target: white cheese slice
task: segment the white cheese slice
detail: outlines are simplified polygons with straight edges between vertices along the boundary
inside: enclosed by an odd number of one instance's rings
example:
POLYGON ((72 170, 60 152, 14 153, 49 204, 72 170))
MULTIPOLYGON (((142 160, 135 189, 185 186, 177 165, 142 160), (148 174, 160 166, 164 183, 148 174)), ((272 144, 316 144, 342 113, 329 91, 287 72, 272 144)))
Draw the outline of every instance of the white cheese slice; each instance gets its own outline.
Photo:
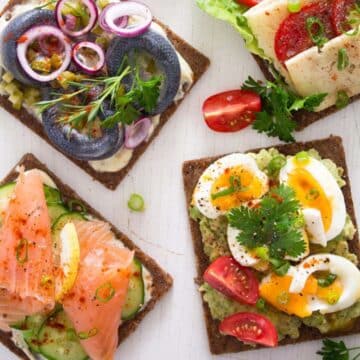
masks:
POLYGON ((331 40, 324 45, 320 52, 317 47, 313 47, 297 55, 285 62, 287 68, 295 91, 300 95, 305 96, 317 93, 328 93, 328 95, 316 111, 320 111, 335 104, 338 91, 345 91, 350 96, 360 93, 360 35, 354 36, 349 36, 344 34, 331 40), (349 59, 349 66, 340 71, 337 69, 338 53, 341 48, 345 48, 349 59))
MULTIPOLYGON (((291 85, 291 80, 286 69, 277 59, 275 51, 275 36, 280 25, 287 17, 290 14, 287 7, 288 0, 266 0, 249 9, 244 15, 247 19, 248 24, 257 40, 259 46, 264 52, 267 57, 271 59, 275 67, 286 79, 289 85, 291 85)), ((302 7, 312 2, 315 0, 302 0, 302 7)))

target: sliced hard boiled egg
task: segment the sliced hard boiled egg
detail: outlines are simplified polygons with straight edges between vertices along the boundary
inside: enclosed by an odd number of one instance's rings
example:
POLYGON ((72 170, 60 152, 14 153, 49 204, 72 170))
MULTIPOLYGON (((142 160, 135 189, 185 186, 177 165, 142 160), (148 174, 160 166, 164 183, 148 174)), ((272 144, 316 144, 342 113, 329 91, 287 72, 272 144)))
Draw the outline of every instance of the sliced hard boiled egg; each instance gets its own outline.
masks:
POLYGON ((323 288, 319 288, 317 295, 308 299, 310 309, 313 311, 319 311, 323 314, 339 311, 349 307, 359 300, 360 296, 360 271, 352 262, 340 256, 329 254, 318 254, 309 257, 295 268, 297 269, 292 274, 293 278, 289 290, 292 293, 301 293, 310 275, 320 271, 327 271, 337 276, 337 281, 330 286, 323 288), (332 300, 333 304, 329 303, 329 296, 332 300), (325 297, 328 301, 322 299, 325 297))
POLYGON ((324 226, 321 213, 318 209, 312 208, 305 208, 302 212, 304 217, 305 225, 306 230, 309 235, 311 243, 318 244, 324 247, 326 246, 327 242, 324 226))
POLYGON ((59 256, 59 270, 56 276, 55 285, 55 297, 58 302, 64 295, 70 291, 74 284, 77 276, 80 258, 80 248, 77 234, 75 226, 73 223, 69 222, 63 228, 60 233, 59 256))
MULTIPOLYGON (((304 209, 312 209, 316 210, 320 213, 325 235, 326 242, 331 240, 341 233, 344 227, 346 218, 346 209, 343 194, 334 177, 324 165, 319 161, 311 157, 306 153, 302 152, 288 159, 286 164, 281 170, 279 176, 280 183, 285 183, 294 189, 297 198, 304 209)), ((305 212, 305 219, 311 242, 324 245, 324 241, 321 227, 318 223, 318 215, 314 211, 309 214, 305 212), (312 227, 312 220, 316 221, 312 227)))
POLYGON ((231 209, 253 201, 260 198, 267 192, 269 187, 267 175, 259 169, 254 159, 247 154, 235 153, 219 159, 210 165, 202 174, 194 190, 192 202, 204 216, 213 219, 225 213, 231 209))

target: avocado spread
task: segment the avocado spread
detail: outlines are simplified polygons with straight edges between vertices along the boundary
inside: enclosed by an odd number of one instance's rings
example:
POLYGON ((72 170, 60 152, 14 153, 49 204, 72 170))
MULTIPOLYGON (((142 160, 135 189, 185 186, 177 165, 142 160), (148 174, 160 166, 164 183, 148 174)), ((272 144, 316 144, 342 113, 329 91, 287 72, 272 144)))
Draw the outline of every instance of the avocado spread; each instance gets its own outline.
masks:
MULTIPOLYGON (((346 329, 351 327, 355 319, 360 316, 360 301, 354 304, 350 307, 344 310, 325 315, 315 312, 310 317, 300 318, 293 315, 289 315, 274 308, 267 303, 263 309, 239 303, 226 297, 211 287, 205 282, 200 288, 203 298, 208 305, 213 319, 220 320, 238 312, 254 312, 262 314, 266 316, 272 321, 278 332, 279 340, 288 337, 295 339, 299 337, 299 329, 303 323, 306 326, 317 328, 321 333, 329 333, 341 329, 346 329)), ((202 215, 196 207, 190 206, 190 216, 199 223, 204 249, 204 253, 209 257, 209 261, 212 262, 217 258, 224 255, 231 255, 227 241, 227 229, 228 221, 226 216, 220 216, 215 219, 210 219, 202 215)), ((328 242, 326 248, 319 245, 310 244, 310 254, 323 253, 330 253, 339 255, 358 265, 358 259, 356 255, 350 252, 348 242, 352 240, 355 234, 356 230, 349 216, 347 216, 346 223, 341 234, 332 240, 328 242)), ((256 161, 259 168, 271 177, 271 175, 268 171, 268 166, 274 157, 283 156, 274 148, 267 150, 261 150, 258 154, 252 153, 250 154, 256 161)), ((343 173, 343 169, 339 167, 332 161, 328 159, 321 159, 317 151, 312 149, 308 151, 309 155, 321 161, 333 175, 340 187, 342 187, 346 184, 342 177, 343 173)))

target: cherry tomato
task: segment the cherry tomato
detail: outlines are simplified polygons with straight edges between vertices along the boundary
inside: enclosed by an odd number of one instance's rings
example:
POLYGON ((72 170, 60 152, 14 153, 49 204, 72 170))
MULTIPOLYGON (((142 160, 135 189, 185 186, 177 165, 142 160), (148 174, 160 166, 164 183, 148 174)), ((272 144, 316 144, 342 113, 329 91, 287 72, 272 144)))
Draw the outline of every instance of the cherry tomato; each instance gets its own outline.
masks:
POLYGON ((243 90, 233 90, 214 95, 205 100, 202 110, 203 112, 204 118, 208 127, 215 131, 222 132, 233 132, 238 131, 246 127, 255 120, 256 112, 261 111, 261 100, 259 95, 251 91, 243 90))
POLYGON ((241 5, 244 5, 250 7, 257 5, 260 1, 256 0, 237 0, 235 1, 241 5))
POLYGON ((259 286, 258 281, 251 269, 240 265, 232 256, 222 256, 214 261, 207 269, 204 274, 204 281, 208 283, 212 287, 226 296, 239 302, 254 305, 257 301, 259 297, 259 286))
POLYGON ((356 0, 334 0, 332 4, 332 24, 334 28, 337 35, 339 35, 343 33, 344 32, 351 30, 351 25, 347 23, 347 17, 352 9, 356 3, 356 0))
POLYGON ((230 316, 224 319, 219 326, 219 331, 223 334, 233 336, 241 341, 255 343, 271 347, 277 346, 278 342, 278 335, 276 329, 270 320, 264 316, 259 314, 253 313, 242 312, 230 316))
POLYGON ((320 21, 324 26, 324 36, 330 39, 334 37, 335 33, 332 26, 331 17, 331 7, 325 2, 321 2, 317 3, 311 4, 302 8, 300 12, 290 14, 281 24, 275 36, 275 52, 277 57, 280 62, 284 62, 295 55, 308 49, 315 45, 308 33, 306 25, 306 21, 309 17, 313 17, 320 21))

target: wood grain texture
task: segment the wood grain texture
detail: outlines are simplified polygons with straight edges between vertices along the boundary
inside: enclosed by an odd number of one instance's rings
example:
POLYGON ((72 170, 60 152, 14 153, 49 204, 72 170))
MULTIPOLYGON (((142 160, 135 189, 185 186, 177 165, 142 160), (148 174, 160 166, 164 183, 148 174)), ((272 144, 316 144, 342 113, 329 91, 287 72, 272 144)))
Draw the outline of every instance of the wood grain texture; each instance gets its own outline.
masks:
MULTIPOLYGON (((154 360, 277 360, 281 359, 302 360, 321 360, 315 354, 321 343, 317 341, 270 350, 261 350, 245 353, 212 356, 210 353, 200 297, 193 280, 196 275, 195 259, 189 227, 181 173, 181 166, 183 161, 278 144, 277 139, 270 139, 249 129, 233 134, 218 134, 209 130, 202 119, 201 106, 204 99, 217 92, 239 88, 240 84, 250 75, 258 79, 263 79, 257 64, 245 48, 237 32, 228 24, 215 20, 197 8, 194 0, 171 1, 165 0, 143 0, 148 3, 156 17, 162 19, 179 35, 211 59, 211 66, 155 140, 114 192, 106 191, 102 185, 91 180, 89 176, 0 108, 0 149, 1 153, 0 174, 1 179, 25 152, 32 152, 42 161, 48 164, 61 179, 73 188, 94 207, 156 260, 174 277, 174 288, 146 318, 133 336, 129 337, 119 348, 116 359, 137 360, 141 359, 154 360), (147 209, 142 214, 129 212, 126 203, 132 191, 143 195, 147 209)), ((323 138, 331 134, 339 135, 343 138, 356 213, 360 216, 360 103, 356 102, 347 108, 317 122, 295 135, 298 141, 323 138)), ((15 360, 16 358, 0 346, 0 360, 15 360)), ((359 345, 358 336, 351 336, 345 338, 348 345, 359 345)))

